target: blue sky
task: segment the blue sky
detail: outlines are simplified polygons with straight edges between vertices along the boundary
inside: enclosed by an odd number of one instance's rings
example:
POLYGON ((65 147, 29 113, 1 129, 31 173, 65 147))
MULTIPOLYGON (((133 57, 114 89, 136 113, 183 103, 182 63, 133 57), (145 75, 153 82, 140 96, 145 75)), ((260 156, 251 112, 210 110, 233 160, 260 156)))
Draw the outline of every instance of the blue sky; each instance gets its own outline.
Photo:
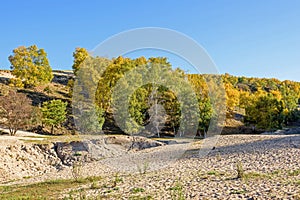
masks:
MULTIPOLYGON (((40 1, 33 0, 21 1, 7 0, 1 2, 0 7, 1 42, 0 55, 0 68, 9 68, 10 65, 7 58, 14 48, 23 45, 27 46, 35 44, 47 51, 51 66, 55 69, 71 69, 72 61, 72 53, 76 47, 84 47, 90 50, 102 41, 115 34, 129 29, 145 27, 160 27, 172 29, 183 33, 194 39, 205 48, 216 64, 221 74, 227 72, 231 74, 255 77, 274 77, 283 80, 288 79, 300 81, 300 0, 215 0, 173 1, 169 0, 137 1, 87 1, 62 0, 40 1)), ((170 61, 176 66, 184 64, 175 59, 170 61)))

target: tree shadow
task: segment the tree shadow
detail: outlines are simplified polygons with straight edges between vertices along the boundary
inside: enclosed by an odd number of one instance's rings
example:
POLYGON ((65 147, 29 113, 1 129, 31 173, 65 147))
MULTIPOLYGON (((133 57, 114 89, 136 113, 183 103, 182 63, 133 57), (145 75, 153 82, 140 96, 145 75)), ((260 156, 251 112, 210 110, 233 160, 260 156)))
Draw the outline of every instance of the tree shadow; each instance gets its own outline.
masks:
POLYGON ((0 83, 3 84, 8 85, 10 79, 5 77, 0 77, 0 83))
POLYGON ((72 72, 58 71, 53 71, 54 78, 53 76, 52 82, 55 83, 59 84, 64 85, 66 86, 68 83, 69 79, 73 77, 73 73, 72 72))
MULTIPOLYGON (((300 149, 300 134, 298 135, 286 135, 281 137, 266 139, 259 139, 255 141, 229 145, 225 146, 217 146, 212 148, 207 156, 219 156, 240 153, 254 154, 258 152, 265 152, 276 149, 278 150, 281 149, 293 148, 300 149)), ((195 152, 195 149, 190 150, 195 152)), ((218 140, 222 140, 222 136, 221 138, 218 140)), ((234 140, 234 138, 231 139, 234 140)), ((198 150, 201 151, 201 149, 198 150)), ((233 137, 235 136, 230 136, 233 137)))
POLYGON ((26 95, 26 96, 32 100, 32 105, 35 106, 40 106, 44 103, 43 102, 49 101, 54 99, 53 98, 46 95, 40 92, 33 91, 22 89, 21 89, 17 91, 26 95))

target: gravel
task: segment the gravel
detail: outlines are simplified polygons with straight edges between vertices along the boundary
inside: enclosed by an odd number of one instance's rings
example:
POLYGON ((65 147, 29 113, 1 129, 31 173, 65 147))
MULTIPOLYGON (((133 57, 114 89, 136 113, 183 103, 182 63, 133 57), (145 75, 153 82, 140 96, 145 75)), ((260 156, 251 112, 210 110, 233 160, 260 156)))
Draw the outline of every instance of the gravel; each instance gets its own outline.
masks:
MULTIPOLYGON (((199 157, 199 150, 204 145, 199 141, 181 144, 165 145, 139 150, 135 149, 128 151, 121 150, 124 153, 114 156, 100 159, 96 161, 82 163, 82 176, 103 176, 102 180, 97 183, 98 187, 92 189, 91 185, 81 185, 87 197, 98 197, 110 199, 121 199, 149 197, 156 199, 178 199, 182 196, 186 199, 300 199, 300 135, 221 135, 214 147, 205 157, 199 157), (237 179, 237 163, 243 166, 244 178, 237 179), (116 182, 116 174, 121 181, 116 182)), ((18 140, 4 140, 0 139, 0 180, 2 184, 22 184, 50 179, 65 178, 72 178, 72 167, 64 165, 57 155, 53 146, 45 146, 28 144, 18 140), (6 183, 12 180, 14 182, 6 183)), ((81 188, 73 188, 66 191, 62 197, 67 196, 70 190, 77 191, 81 188)))

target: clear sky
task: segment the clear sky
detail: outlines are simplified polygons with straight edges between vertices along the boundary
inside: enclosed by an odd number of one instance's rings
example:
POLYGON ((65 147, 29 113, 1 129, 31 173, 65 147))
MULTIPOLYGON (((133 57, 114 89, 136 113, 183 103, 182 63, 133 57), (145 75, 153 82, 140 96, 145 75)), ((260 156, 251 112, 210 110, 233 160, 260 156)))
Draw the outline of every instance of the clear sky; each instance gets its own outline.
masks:
MULTIPOLYGON (((125 30, 144 27, 160 27, 172 29, 183 33, 194 39, 207 50, 221 73, 227 72, 231 74, 255 77, 274 77, 283 80, 288 79, 300 81, 300 0, 196 0, 179 1, 169 0, 154 0, 150 1, 142 0, 137 1, 97 0, 93 1, 59 0, 44 1, 30 0, 23 1, 3 0, 0 5, 1 46, 0 51, 0 68, 7 69, 10 65, 7 58, 14 48, 22 45, 27 46, 35 44, 40 48, 44 48, 48 54, 51 66, 55 69, 71 69, 72 61, 72 53, 76 47, 84 47, 91 50, 99 43, 111 36, 125 30)), ((172 63, 177 66, 182 63, 172 63)))

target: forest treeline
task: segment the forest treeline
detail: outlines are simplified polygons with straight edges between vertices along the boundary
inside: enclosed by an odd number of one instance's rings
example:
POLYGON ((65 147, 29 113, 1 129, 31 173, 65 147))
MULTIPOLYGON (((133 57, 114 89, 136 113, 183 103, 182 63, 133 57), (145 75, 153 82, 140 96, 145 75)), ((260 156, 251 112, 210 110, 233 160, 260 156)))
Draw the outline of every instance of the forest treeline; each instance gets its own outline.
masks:
MULTIPOLYGON (((156 136, 177 134, 184 135, 188 134, 190 128, 196 127, 198 133, 204 134, 212 123, 218 121, 220 114, 224 114, 228 118, 233 118, 238 115, 245 125, 266 130, 278 129, 298 120, 299 116, 300 83, 292 81, 282 81, 275 79, 238 77, 227 74, 221 75, 197 74, 189 74, 178 68, 174 69, 166 57, 155 57, 149 58, 141 57, 134 59, 120 56, 116 58, 91 57, 86 49, 77 47, 73 54, 74 59, 72 68, 75 76, 69 80, 67 87, 69 88, 69 106, 73 106, 73 113, 66 114, 74 116, 76 123, 81 131, 87 133, 94 133, 102 129, 115 129, 119 127, 125 133, 130 134, 142 131, 156 136), (141 130, 144 126, 148 130, 141 130)), ((45 51, 34 46, 29 47, 18 47, 9 58, 11 63, 12 73, 16 78, 10 79, 10 85, 19 88, 32 88, 49 84, 53 76, 45 51)), ((44 113, 50 112, 45 110, 47 102, 44 106, 44 113)), ((49 114, 47 121, 51 120, 49 114)))
MULTIPOLYGON (((73 68, 76 75, 80 66, 88 68, 88 75, 100 73, 95 98, 95 103, 103 115, 110 119, 113 98, 119 99, 122 93, 111 97, 116 85, 125 89, 131 81, 137 82, 144 77, 142 75, 145 71, 153 73, 159 73, 159 77, 173 77, 173 81, 177 82, 177 88, 182 92, 191 92, 180 80, 187 80, 197 98, 197 107, 199 112, 197 116, 198 130, 202 132, 207 131, 211 121, 215 119, 220 112, 218 105, 226 101, 226 117, 233 118, 236 114, 241 115, 245 125, 268 130, 281 128, 299 119, 299 112, 298 108, 300 96, 300 83, 292 81, 282 81, 275 79, 238 77, 227 74, 223 75, 188 74, 179 69, 173 69, 167 58, 160 57, 147 59, 143 57, 135 59, 120 57, 111 59, 99 58, 93 58, 93 61, 88 61, 86 66, 81 64, 89 55, 85 49, 79 48, 74 52, 74 63, 73 68), (140 66, 145 66, 133 80, 124 80, 124 76, 129 71, 140 68, 140 66), (222 96, 211 95, 215 89, 214 87, 224 87, 225 91, 222 96), (94 72, 101 65, 105 66, 105 70, 100 72, 94 72), (222 83, 217 84, 220 78, 222 83), (98 66, 94 70, 92 66, 98 66)), ((159 134, 158 127, 162 126, 169 131, 177 134, 182 118, 182 108, 180 108, 180 101, 174 92, 169 88, 164 85, 159 85, 159 80, 146 84, 139 88, 130 96, 129 111, 130 116, 134 119, 131 123, 122 125, 127 132, 135 132, 139 126, 148 124, 151 120, 150 110, 153 109, 158 116, 152 115, 157 132, 159 134), (164 119, 160 119, 162 115, 160 109, 153 107, 156 103, 162 104, 165 112, 164 119)), ((88 81, 84 83, 85 87, 80 89, 87 91, 92 88, 90 76, 86 79, 84 72, 79 79, 88 81)), ((195 105, 191 105, 191 101, 187 100, 189 105, 185 106, 195 109, 195 105)))

